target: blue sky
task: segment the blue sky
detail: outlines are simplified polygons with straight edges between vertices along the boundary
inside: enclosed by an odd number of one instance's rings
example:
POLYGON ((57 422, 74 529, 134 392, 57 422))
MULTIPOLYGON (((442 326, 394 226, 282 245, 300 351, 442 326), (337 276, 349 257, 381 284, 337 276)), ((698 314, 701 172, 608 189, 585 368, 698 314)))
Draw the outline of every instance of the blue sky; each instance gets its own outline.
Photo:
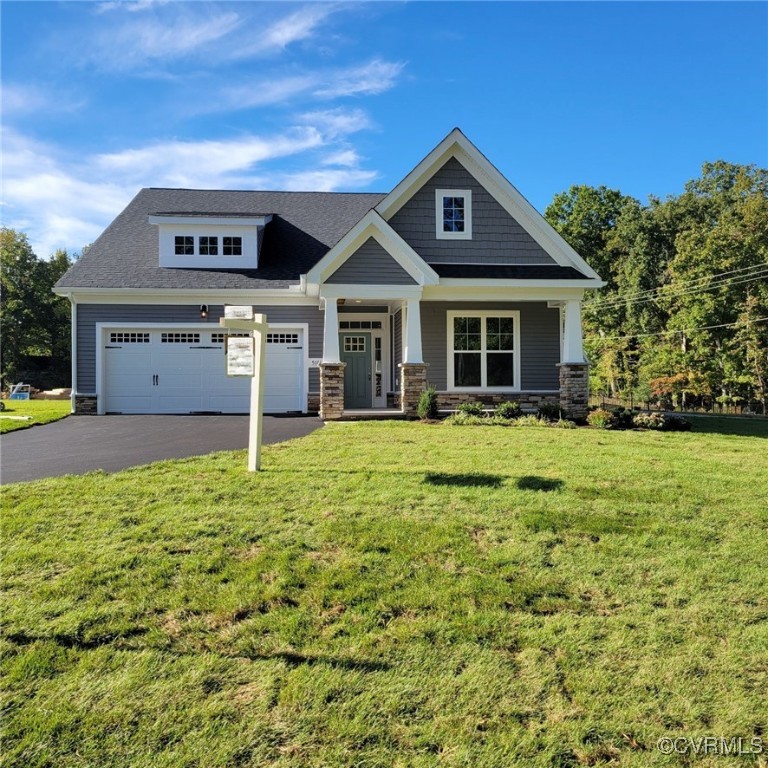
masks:
POLYGON ((371 3, 134 2, 4 2, 2 6, 3 225, 26 231, 38 255, 47 256, 58 246, 77 251, 96 237, 142 186, 389 191, 432 147, 457 125, 539 210, 572 184, 608 185, 640 198, 678 193, 708 159, 768 166, 768 3, 455 2, 371 3))

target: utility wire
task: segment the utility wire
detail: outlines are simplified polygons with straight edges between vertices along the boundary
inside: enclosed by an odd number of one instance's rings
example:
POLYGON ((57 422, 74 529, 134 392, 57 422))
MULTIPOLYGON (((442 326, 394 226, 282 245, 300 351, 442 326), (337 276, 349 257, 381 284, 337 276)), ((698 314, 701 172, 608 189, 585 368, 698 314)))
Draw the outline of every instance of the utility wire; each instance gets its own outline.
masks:
POLYGON ((643 298, 612 301, 600 302, 585 305, 585 309, 608 309, 617 307, 626 304, 639 304, 690 295, 719 288, 727 287, 752 282, 759 280, 768 279, 768 266, 762 272, 735 276, 742 279, 729 278, 710 285, 695 287, 671 293, 643 298))
POLYGON ((603 341, 658 336, 679 333, 687 333, 695 331, 723 328, 739 325, 750 325, 768 321, 768 317, 764 317, 753 320, 741 321, 730 323, 690 328, 669 330, 655 333, 632 334, 621 336, 604 337, 599 335, 592 335, 587 338, 603 341))
POLYGON ((709 280, 715 280, 719 283, 734 279, 749 276, 741 274, 737 275, 734 273, 741 273, 745 272, 754 273, 760 273, 764 270, 768 269, 768 263, 760 264, 710 275, 703 277, 685 281, 681 281, 638 292, 620 297, 617 296, 598 300, 592 303, 591 306, 595 306, 607 304, 617 304, 630 302, 646 295, 660 293, 668 289, 673 288, 678 289, 687 286, 696 287, 696 284, 709 280), (726 275, 734 275, 734 277, 728 278, 722 281, 719 279, 726 275))

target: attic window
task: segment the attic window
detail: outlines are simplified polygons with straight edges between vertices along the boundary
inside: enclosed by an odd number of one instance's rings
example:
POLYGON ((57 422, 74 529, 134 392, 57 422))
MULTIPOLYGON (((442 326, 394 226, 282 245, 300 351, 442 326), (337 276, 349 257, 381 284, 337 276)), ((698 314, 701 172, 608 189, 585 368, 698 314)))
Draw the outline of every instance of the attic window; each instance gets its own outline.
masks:
POLYGON ((242 256, 242 237, 234 237, 225 236, 223 239, 223 255, 228 256, 242 256))
POLYGON ((175 236, 175 254, 180 255, 194 255, 194 238, 191 236, 175 236))
POLYGON ((208 236, 201 236, 199 239, 199 251, 200 255, 218 255, 218 237, 208 236))
POLYGON ((436 193, 436 238, 441 239, 472 239, 472 195, 471 190, 460 190, 438 189, 436 193))

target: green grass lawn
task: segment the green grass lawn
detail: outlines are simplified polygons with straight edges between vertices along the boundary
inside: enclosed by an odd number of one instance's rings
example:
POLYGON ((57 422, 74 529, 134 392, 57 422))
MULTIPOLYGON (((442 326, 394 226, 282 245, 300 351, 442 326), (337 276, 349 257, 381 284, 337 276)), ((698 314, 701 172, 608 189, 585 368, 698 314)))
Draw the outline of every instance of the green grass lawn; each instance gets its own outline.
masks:
POLYGON ((69 400, 4 400, 5 408, 0 414, 0 433, 12 431, 59 420, 70 414, 71 404, 69 400), (30 417, 22 420, 14 417, 30 417))
POLYGON ((264 449, 262 473, 248 475, 243 452, 156 464, 111 475, 101 473, 9 486, 4 490, 3 766, 129 766, 155 768, 186 766, 466 766, 765 766, 765 757, 664 757, 655 747, 662 736, 768 737, 768 428, 744 419, 743 434, 720 434, 714 421, 694 433, 458 427, 401 422, 332 424, 306 438, 264 449))

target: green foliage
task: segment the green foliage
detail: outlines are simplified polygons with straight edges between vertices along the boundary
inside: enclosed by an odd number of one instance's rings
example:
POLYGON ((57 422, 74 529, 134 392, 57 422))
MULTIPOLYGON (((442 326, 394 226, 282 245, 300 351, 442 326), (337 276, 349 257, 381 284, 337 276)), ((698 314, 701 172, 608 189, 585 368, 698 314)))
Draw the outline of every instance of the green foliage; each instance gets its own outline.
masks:
POLYGON ((635 427, 643 429, 662 431, 690 431, 692 428, 692 423, 683 417, 675 414, 666 414, 658 412, 634 414, 633 421, 635 427))
POLYGON ((3 227, 0 233, 0 322, 3 333, 2 355, 0 370, 3 388, 14 382, 29 368, 29 358, 49 357, 60 387, 69 383, 70 337, 70 308, 67 300, 52 293, 53 286, 72 263, 66 251, 59 250, 47 261, 39 258, 34 254, 25 234, 3 227))
POLYGON ((434 386, 428 386, 420 395, 417 407, 417 414, 421 420, 433 419, 437 418, 438 414, 437 392, 434 386))
POLYGON ((506 419, 512 419, 520 417, 523 414, 519 403, 515 401, 507 401, 499 404, 496 408, 494 414, 495 416, 506 419))
POLYGON ((482 403, 474 402, 466 402, 458 405, 456 409, 457 412, 465 415, 480 416, 485 416, 485 408, 482 403))
POLYGON ((539 407, 537 413, 538 418, 547 421, 558 421, 566 417, 567 415, 559 405, 551 403, 542 403, 539 407))
POLYGON ((616 425, 616 421, 613 413, 605 409, 597 409, 590 412, 587 417, 587 422, 590 426, 602 429, 613 429, 616 425))

